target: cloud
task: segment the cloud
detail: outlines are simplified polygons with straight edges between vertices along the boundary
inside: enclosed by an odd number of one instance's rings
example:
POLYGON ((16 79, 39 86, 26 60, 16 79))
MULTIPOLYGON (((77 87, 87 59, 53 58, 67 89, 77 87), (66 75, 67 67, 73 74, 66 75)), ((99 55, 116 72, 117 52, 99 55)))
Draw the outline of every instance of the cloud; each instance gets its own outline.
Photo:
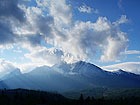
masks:
POLYGON ((20 24, 18 23, 22 23, 25 22, 24 12, 18 7, 18 0, 0 0, 0 34, 1 32, 0 37, 0 45, 10 44, 11 43, 15 43, 17 41, 18 37, 18 36, 14 34, 14 27, 18 25, 20 24))
POLYGON ((65 29, 61 30, 61 33, 63 33, 63 35, 59 35, 59 33, 54 32, 56 36, 55 36, 53 40, 56 47, 61 48, 62 51, 66 53, 70 56, 73 56, 73 59, 70 59, 74 61, 82 60, 91 59, 91 57, 96 55, 96 51, 100 50, 102 54, 101 59, 102 62, 106 62, 111 61, 118 60, 121 52, 126 49, 128 40, 125 33, 121 31, 120 32, 119 26, 117 26, 112 23, 105 17, 99 17, 97 21, 95 23, 89 22, 91 21, 85 22, 76 22, 74 26, 73 26, 69 29, 65 29), (64 36, 66 36, 65 40, 63 40, 64 36))
POLYGON ((131 54, 140 54, 140 51, 134 50, 128 50, 122 53, 123 54, 128 54, 126 55, 131 54))
POLYGON ((10 18, 12 17, 15 18, 20 21, 24 21, 24 13, 18 6, 18 0, 0 0, 0 17, 3 18, 1 17, 7 18, 5 17, 10 18))
POLYGON ((114 26, 106 17, 99 17, 97 21, 95 23, 89 22, 91 21, 85 22, 80 22, 76 24, 75 25, 70 32, 67 32, 70 34, 70 38, 68 42, 67 40, 67 44, 63 44, 64 42, 59 42, 60 45, 62 43, 62 47, 65 51, 67 48, 67 51, 73 55, 81 60, 88 58, 90 58, 96 54, 95 52, 99 50, 104 54, 101 57, 101 61, 113 61, 117 59, 120 54, 120 52, 124 50, 126 47, 127 41, 128 41, 125 33, 120 31, 118 27, 114 26), (74 46, 69 51, 70 46, 74 46))
POLYGON ((31 59, 33 63, 45 64, 51 66, 57 63, 60 63, 63 55, 63 52, 60 50, 53 48, 48 48, 50 49, 43 47, 41 48, 35 49, 35 50, 28 54, 25 54, 25 57, 31 59))
POLYGON ((118 0, 118 8, 121 9, 124 13, 125 11, 123 4, 124 1, 122 0, 118 0))
POLYGON ((99 14, 99 10, 97 9, 93 9, 92 11, 94 12, 92 13, 99 14))
POLYGON ((11 62, 3 60, 4 59, 0 59, 0 77, 1 77, 17 69, 11 62))
POLYGON ((0 38, 1 40, 0 41, 1 47, 2 45, 4 46, 8 44, 8 45, 12 45, 16 44, 21 43, 21 45, 26 42, 33 46, 40 45, 40 43, 43 37, 44 39, 47 37, 53 37, 53 35, 51 35, 51 26, 53 23, 53 17, 51 16, 44 16, 41 9, 36 7, 29 7, 24 4, 19 5, 18 0, 8 1, 10 0, 1 0, 0 7, 0 34, 1 32, 0 38), (6 12, 2 12, 5 10, 6 10, 6 12))
MULTIPOLYGON (((63 60, 69 63, 74 62, 81 60, 87 60, 91 61, 96 54, 97 51, 99 51, 101 55, 100 59, 102 62, 115 61, 119 60, 120 54, 126 49, 128 40, 126 33, 121 31, 119 24, 122 24, 126 22, 126 16, 122 15, 120 19, 115 22, 111 22, 105 17, 98 17, 97 22, 86 21, 88 22, 78 21, 74 21, 72 15, 72 10, 71 5, 67 4, 65 0, 36 0, 37 6, 32 6, 24 4, 20 5, 18 3, 16 0, 14 0, 16 7, 15 12, 17 12, 16 16, 11 12, 5 14, 1 14, 2 17, 7 16, 5 21, 0 21, 0 32, 4 34, 0 36, 0 43, 1 44, 5 44, 9 43, 13 45, 17 44, 29 50, 31 52, 24 56, 32 60, 32 63, 41 64, 39 63, 51 65, 60 62, 63 60), (42 47, 41 43, 43 40, 47 44, 52 44, 53 46, 51 49, 42 47), (16 23, 15 19, 19 21, 21 23, 16 23), (10 22, 8 21, 10 17, 10 22), (24 23, 21 22, 24 20, 24 23), (117 23, 118 25, 113 24, 117 23)), ((9 2, 11 3, 5 6, 9 6, 7 9, 12 9, 9 5, 13 7, 13 3, 9 2)))
POLYGON ((123 24, 128 22, 127 16, 126 15, 122 15, 120 19, 113 23, 116 25, 118 25, 123 24))
POLYGON ((37 67, 42 66, 44 66, 44 64, 41 64, 33 63, 32 62, 30 63, 16 64, 16 65, 20 70, 22 73, 27 73, 31 71, 37 67))
MULTIPOLYGON (((72 11, 71 13, 72 9, 71 11, 71 6, 67 4, 66 5, 66 0, 50 0, 52 1, 48 0, 41 0, 43 1, 39 0, 36 0, 38 5, 39 6, 43 8, 45 7, 43 6, 48 6, 49 10, 51 16, 53 16, 55 21, 57 21, 55 22, 60 24, 59 25, 63 23, 64 24, 66 25, 71 24, 72 20, 72 11)), ((59 24, 55 24, 57 25, 59 24)))
POLYGON ((94 12, 92 13, 98 14, 100 12, 96 9, 94 9, 84 4, 85 5, 83 5, 78 8, 79 12, 87 13, 91 13, 94 12))
POLYGON ((122 0, 118 0, 118 6, 121 10, 122 8, 122 0))
POLYGON ((78 8, 79 12, 90 13, 91 13, 92 9, 88 6, 84 5, 78 8))
POLYGON ((115 70, 113 69, 117 70, 115 69, 120 69, 130 72, 138 74, 140 74, 140 62, 127 62, 123 63, 117 64, 106 66, 101 67, 104 69, 110 69, 115 70))
POLYGON ((0 37, 1 41, 0 39, 0 44, 4 44, 13 43, 15 42, 15 37, 17 36, 14 35, 12 30, 11 29, 11 25, 9 25, 7 21, 0 20, 0 34, 1 32, 0 37))
POLYGON ((20 39, 22 43, 24 42, 28 43, 32 46, 40 46, 42 40, 44 39, 44 40, 49 38, 53 38, 53 34, 51 33, 52 29, 53 24, 54 26, 54 21, 53 17, 47 14, 48 15, 43 15, 43 10, 42 10, 38 7, 23 7, 22 9, 24 10, 25 14, 25 15, 27 18, 26 23, 20 27, 16 31, 17 34, 20 35, 20 39))

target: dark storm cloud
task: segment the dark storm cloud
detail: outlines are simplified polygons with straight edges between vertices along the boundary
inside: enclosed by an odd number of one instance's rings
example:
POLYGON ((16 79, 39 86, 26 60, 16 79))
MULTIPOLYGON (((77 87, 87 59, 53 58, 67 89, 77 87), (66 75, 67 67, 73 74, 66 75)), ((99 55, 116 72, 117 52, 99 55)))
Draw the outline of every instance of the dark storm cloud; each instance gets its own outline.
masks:
MULTIPOLYGON (((28 28, 26 29, 32 32, 35 31, 35 32, 34 34, 30 34, 23 36, 22 36, 23 38, 21 39, 25 39, 28 43, 30 43, 31 46, 37 46, 41 44, 41 40, 46 39, 53 39, 54 35, 52 33, 52 29, 54 21, 53 17, 49 16, 45 16, 35 15, 36 16, 32 17, 33 22, 29 22, 27 25, 29 26, 27 26, 28 28)), ((29 15, 32 16, 32 15, 33 14, 29 15)))
POLYGON ((35 46, 42 44, 41 43, 42 36, 39 34, 31 34, 33 35, 29 35, 21 39, 24 39, 30 43, 30 45, 35 46))
POLYGON ((5 21, 0 20, 0 44, 4 44, 13 43, 15 41, 14 37, 16 37, 13 33, 11 29, 11 25, 10 25, 5 21))
POLYGON ((41 16, 39 16, 37 20, 37 24, 36 22, 38 28, 40 32, 41 33, 42 33, 48 37, 53 37, 51 33, 50 34, 51 30, 52 30, 50 25, 52 25, 54 21, 53 18, 54 17, 49 16, 45 17, 41 16))
POLYGON ((40 45, 42 38, 46 39, 48 38, 52 38, 54 37, 51 32, 52 32, 52 26, 54 22, 54 20, 52 16, 37 14, 35 13, 37 12, 36 7, 28 7, 23 9, 19 8, 19 1, 17 0, 0 0, 0 45, 11 44, 19 42, 23 43, 26 42, 33 46, 40 45), (30 34, 30 33, 25 34, 24 31, 32 32, 35 34, 30 34), (15 29, 19 29, 19 33, 17 34, 15 29), (30 11, 28 14, 28 10, 30 11), (22 33, 21 34, 21 35, 18 34, 22 33), (31 17, 31 21, 30 19, 31 17))
POLYGON ((24 12, 18 7, 18 0, 0 0, 0 45, 8 44, 13 43, 18 39, 18 36, 14 34, 13 29, 17 24, 25 22, 24 12))
POLYGON ((13 17, 22 22, 23 20, 24 22, 24 13, 18 6, 18 0, 0 0, 0 17, 10 18, 13 17))

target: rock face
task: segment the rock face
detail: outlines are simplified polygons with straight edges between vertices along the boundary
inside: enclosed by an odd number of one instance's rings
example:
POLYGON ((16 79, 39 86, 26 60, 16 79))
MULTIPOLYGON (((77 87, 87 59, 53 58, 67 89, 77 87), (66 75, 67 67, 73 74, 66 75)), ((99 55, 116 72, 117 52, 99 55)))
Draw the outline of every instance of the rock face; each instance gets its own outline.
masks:
POLYGON ((105 71, 98 67, 92 64, 81 61, 76 63, 70 64, 62 63, 58 65, 51 67, 46 66, 38 67, 30 72, 25 74, 20 73, 20 70, 18 69, 13 72, 10 73, 5 76, 1 82, 0 80, 0 88, 8 88, 12 89, 16 88, 35 89, 51 91, 57 91, 62 92, 67 91, 78 90, 87 88, 91 86, 111 87, 130 88, 139 88, 140 86, 140 75, 138 75, 128 72, 122 71, 124 70, 119 70, 115 72, 111 72, 105 71))

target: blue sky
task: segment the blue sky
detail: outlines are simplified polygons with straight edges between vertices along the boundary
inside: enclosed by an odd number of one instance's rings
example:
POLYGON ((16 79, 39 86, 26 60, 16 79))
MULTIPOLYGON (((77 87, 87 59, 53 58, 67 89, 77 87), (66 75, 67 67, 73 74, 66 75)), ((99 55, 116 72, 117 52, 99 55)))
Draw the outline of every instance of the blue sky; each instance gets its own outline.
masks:
POLYGON ((107 70, 122 69, 132 72, 136 73, 140 73, 140 45, 139 47, 140 33, 139 29, 140 23, 140 16, 138 13, 140 9, 139 5, 140 1, 136 0, 71 0, 25 0, 18 2, 18 0, 8 1, 9 0, 1 1, 0 2, 0 56, 1 68, 3 68, 2 63, 3 62, 11 64, 16 68, 20 68, 22 72, 27 72, 35 67, 45 65, 51 66, 58 63, 62 62, 73 63, 81 60, 89 62, 97 65, 107 70), (4 9, 7 12, 3 12, 4 9))

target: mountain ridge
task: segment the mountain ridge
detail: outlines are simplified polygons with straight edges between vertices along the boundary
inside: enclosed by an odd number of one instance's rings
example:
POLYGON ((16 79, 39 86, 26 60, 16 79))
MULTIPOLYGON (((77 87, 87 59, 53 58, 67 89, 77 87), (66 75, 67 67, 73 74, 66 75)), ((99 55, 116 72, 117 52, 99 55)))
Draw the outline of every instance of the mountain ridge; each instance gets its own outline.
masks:
POLYGON ((61 63, 63 64, 53 66, 53 67, 44 66, 38 67, 31 71, 27 73, 23 74, 16 75, 12 77, 4 79, 5 80, 0 81, 0 88, 7 88, 11 89, 17 88, 38 89, 48 91, 57 91, 61 92, 68 91, 83 89, 87 88, 90 86, 109 87, 131 88, 140 88, 140 75, 135 74, 126 72, 122 70, 118 71, 122 73, 104 71, 104 70, 97 66, 93 64, 81 61, 79 62, 78 62, 71 64, 61 63))

